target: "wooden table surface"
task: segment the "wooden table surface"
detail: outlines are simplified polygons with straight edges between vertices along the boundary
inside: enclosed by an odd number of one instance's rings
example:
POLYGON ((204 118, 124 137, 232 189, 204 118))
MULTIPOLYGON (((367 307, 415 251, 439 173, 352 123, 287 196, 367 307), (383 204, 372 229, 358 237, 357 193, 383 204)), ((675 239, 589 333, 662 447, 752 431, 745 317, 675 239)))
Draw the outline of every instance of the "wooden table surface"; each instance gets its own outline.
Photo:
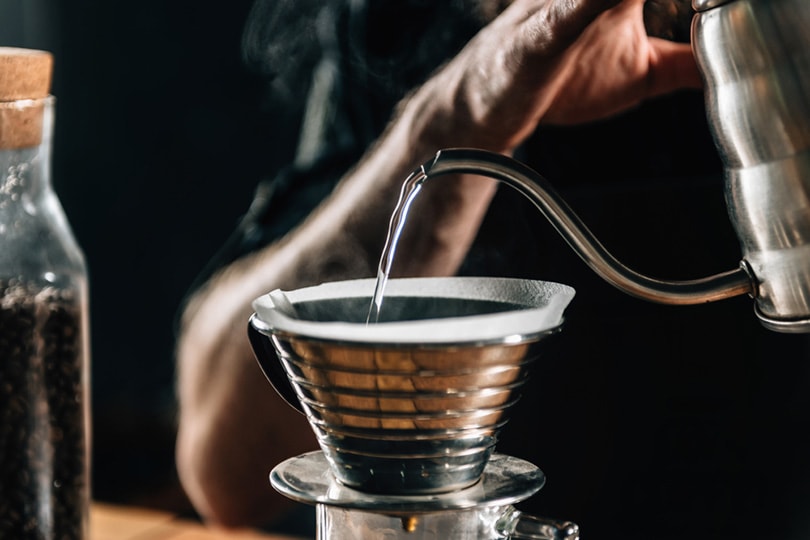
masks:
POLYGON ((301 540, 290 537, 263 533, 247 530, 239 531, 208 528, 196 522, 179 518, 170 513, 156 510, 94 502, 91 508, 90 517, 90 540, 258 540, 301 540))

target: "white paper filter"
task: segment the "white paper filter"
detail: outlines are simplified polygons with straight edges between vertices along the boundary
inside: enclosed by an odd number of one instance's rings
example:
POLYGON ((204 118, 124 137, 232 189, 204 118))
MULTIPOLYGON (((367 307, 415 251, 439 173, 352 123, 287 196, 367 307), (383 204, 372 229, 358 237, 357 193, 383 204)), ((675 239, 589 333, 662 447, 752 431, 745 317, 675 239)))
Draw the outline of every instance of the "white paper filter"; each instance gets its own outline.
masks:
POLYGON ((389 279, 383 296, 382 313, 386 313, 386 301, 398 296, 432 298, 447 298, 492 301, 518 305, 518 309, 492 313, 417 320, 373 323, 357 322, 320 322, 298 318, 296 305, 312 301, 349 298, 365 299, 368 306, 374 293, 376 278, 335 282, 289 291, 276 290, 255 300, 252 305, 258 317, 274 330, 314 338, 363 343, 422 344, 472 343, 486 341, 507 341, 539 334, 562 325, 564 311, 576 293, 573 288, 559 283, 507 278, 446 277, 442 278, 411 278, 389 279))

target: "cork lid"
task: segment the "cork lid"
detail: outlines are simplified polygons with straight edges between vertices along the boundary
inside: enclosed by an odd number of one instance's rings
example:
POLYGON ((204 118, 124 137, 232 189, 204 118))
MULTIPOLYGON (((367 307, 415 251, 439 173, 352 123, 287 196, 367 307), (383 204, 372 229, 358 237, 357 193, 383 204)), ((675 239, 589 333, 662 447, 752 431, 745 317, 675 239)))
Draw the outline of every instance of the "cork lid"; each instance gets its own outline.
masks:
POLYGON ((50 90, 53 60, 51 53, 45 51, 10 47, 0 47, 0 101, 11 101, 25 99, 39 99, 47 96, 50 90))
POLYGON ((44 110, 44 104, 41 100, 49 95, 52 77, 53 55, 46 51, 8 47, 0 47, 0 149, 24 148, 39 145, 42 139, 42 126, 44 110), (22 100, 33 100, 30 104, 22 100))

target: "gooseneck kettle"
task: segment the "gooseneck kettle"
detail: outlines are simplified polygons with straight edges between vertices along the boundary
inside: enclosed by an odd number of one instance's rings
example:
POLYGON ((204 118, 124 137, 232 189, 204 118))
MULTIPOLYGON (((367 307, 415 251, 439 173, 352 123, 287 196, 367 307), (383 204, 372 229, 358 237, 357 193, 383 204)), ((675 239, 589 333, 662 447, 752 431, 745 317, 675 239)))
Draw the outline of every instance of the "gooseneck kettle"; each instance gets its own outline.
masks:
POLYGON ((644 276, 624 266, 610 254, 539 174, 512 158, 475 149, 444 149, 412 173, 426 179, 446 174, 466 172, 495 178, 513 187, 530 199, 581 257, 600 276, 623 291, 642 299, 669 304, 697 304, 747 294, 755 299, 755 312, 765 328, 788 333, 810 332, 810 32, 810 0, 693 0, 692 47, 705 83, 705 101, 709 125, 725 169, 725 201, 742 249, 742 259, 736 269, 701 279, 685 281, 665 281, 644 276))

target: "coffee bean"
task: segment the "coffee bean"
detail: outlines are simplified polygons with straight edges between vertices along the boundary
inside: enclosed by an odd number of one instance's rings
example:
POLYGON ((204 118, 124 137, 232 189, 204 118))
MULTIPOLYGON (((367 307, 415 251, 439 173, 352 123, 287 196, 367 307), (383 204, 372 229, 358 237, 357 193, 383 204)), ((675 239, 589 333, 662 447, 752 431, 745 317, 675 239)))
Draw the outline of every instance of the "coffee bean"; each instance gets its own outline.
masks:
POLYGON ((86 417, 88 390, 85 386, 86 354, 82 337, 84 320, 82 300, 71 291, 0 280, 0 539, 30 540, 81 540, 85 534, 89 493, 88 448, 86 417))

